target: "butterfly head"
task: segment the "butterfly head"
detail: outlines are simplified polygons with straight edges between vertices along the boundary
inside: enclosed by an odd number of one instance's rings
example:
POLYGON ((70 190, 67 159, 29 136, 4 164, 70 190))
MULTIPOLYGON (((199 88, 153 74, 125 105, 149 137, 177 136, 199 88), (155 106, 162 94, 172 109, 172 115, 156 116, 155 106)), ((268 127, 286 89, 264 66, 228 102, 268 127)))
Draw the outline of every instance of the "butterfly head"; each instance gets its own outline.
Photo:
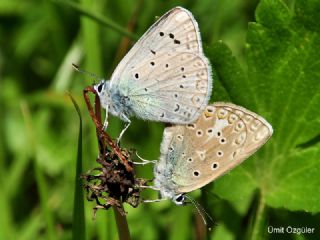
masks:
POLYGON ((93 85, 94 90, 95 90, 98 95, 100 99, 101 105, 105 108, 110 105, 109 85, 109 81, 103 80, 102 80, 97 84, 93 85))

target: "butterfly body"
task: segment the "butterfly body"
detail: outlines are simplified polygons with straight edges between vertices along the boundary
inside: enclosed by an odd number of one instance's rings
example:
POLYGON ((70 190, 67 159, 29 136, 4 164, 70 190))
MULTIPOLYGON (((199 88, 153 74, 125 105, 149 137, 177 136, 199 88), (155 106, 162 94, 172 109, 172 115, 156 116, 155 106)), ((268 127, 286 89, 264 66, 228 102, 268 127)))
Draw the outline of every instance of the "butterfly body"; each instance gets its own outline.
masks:
POLYGON ((196 121, 207 104, 210 98, 212 86, 211 68, 209 62, 202 51, 201 39, 197 23, 189 11, 180 7, 176 7, 165 14, 155 23, 148 30, 132 48, 118 65, 113 74, 110 81, 103 81, 94 86, 102 104, 105 109, 125 121, 130 123, 129 117, 134 115, 135 117, 147 120, 172 123, 177 124, 184 124, 196 121))
POLYGON ((121 89, 115 88, 110 87, 110 81, 108 81, 102 80, 99 84, 95 85, 94 88, 100 95, 101 106, 106 109, 113 115, 118 117, 122 120, 127 122, 129 118, 130 117, 135 114, 131 106, 130 97, 126 96, 124 92, 121 92, 121 89))
POLYGON ((254 153, 260 147, 265 143, 272 134, 272 128, 268 122, 256 114, 244 108, 228 103, 216 103, 207 107, 200 117, 196 122, 189 124, 172 126, 165 129, 161 146, 161 154, 159 162, 155 165, 154 172, 155 178, 154 183, 155 187, 159 190, 162 198, 167 198, 172 200, 177 204, 183 203, 183 194, 200 188, 214 180, 232 169, 254 153))

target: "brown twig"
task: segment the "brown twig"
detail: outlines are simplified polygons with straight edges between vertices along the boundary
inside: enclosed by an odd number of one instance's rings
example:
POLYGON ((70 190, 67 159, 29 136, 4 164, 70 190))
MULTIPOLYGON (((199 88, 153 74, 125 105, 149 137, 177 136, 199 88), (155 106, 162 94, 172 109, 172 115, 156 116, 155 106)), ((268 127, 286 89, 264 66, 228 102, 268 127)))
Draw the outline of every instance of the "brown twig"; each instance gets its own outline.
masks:
POLYGON ((128 162, 126 158, 122 153, 118 146, 114 143, 110 136, 103 130, 103 125, 99 119, 97 117, 101 118, 100 105, 100 101, 99 97, 96 92, 92 86, 89 86, 85 88, 83 92, 85 101, 91 117, 96 127, 97 133, 98 135, 103 136, 106 140, 109 146, 111 147, 122 162, 126 168, 127 172, 131 172, 134 170, 133 169, 128 162), (88 93, 90 92, 94 94, 95 94, 95 110, 97 111, 94 111, 89 98, 88 93))
POLYGON ((102 180, 100 185, 86 185, 87 191, 92 193, 91 194, 90 198, 96 201, 97 205, 94 209, 94 214, 99 208, 106 209, 112 206, 115 216, 118 231, 119 239, 124 240, 129 240, 131 239, 128 225, 123 207, 122 201, 126 201, 133 206, 135 206, 135 202, 130 202, 132 198, 126 198, 127 194, 134 199, 139 197, 133 190, 132 185, 135 182, 133 168, 129 164, 127 159, 118 147, 104 130, 101 121, 101 106, 99 97, 92 86, 88 86, 83 92, 85 101, 87 105, 90 115, 96 127, 96 132, 99 145, 99 157, 97 161, 102 164, 102 168, 97 169, 101 171, 100 176, 85 175, 84 177, 87 178, 87 183, 89 183, 91 177, 102 180), (109 162, 106 160, 111 156, 106 147, 106 143, 110 146, 125 168, 127 172, 123 172, 118 164, 116 159, 109 162), (89 91, 95 94, 95 101, 94 106, 95 110, 94 111, 88 95, 89 91), (108 191, 109 197, 107 198, 103 197, 102 192, 108 191), (105 204, 100 203, 99 198, 105 199, 105 204), (112 190, 113 185, 116 184, 117 188, 112 190), (131 189, 131 193, 127 192, 127 188, 131 189), (129 184, 128 187, 124 185, 129 184))

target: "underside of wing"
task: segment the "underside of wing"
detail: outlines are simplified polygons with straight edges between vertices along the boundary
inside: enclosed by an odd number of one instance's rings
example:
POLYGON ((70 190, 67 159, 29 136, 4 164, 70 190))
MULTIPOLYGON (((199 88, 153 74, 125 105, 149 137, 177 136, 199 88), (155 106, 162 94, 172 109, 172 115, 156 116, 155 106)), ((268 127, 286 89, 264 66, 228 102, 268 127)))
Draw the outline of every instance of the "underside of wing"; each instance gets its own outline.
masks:
POLYGON ((197 122, 187 125, 184 138, 189 142, 196 143, 192 145, 192 148, 186 148, 186 153, 184 159, 178 160, 174 170, 172 178, 176 185, 178 192, 189 192, 199 188, 209 183, 232 169, 250 156, 267 141, 272 134, 272 128, 268 122, 256 114, 244 108, 228 103, 217 103, 207 107, 197 122))
POLYGON ((130 69, 134 68, 142 61, 147 58, 150 59, 155 56, 161 54, 161 52, 187 52, 202 55, 202 49, 200 35, 197 23, 189 11, 181 7, 177 7, 172 9, 157 20, 130 50, 120 63, 114 72, 111 79, 111 86, 119 84, 120 81, 127 81, 121 76, 130 69))
POLYGON ((164 53, 151 59, 146 59, 140 63, 138 67, 129 71, 130 78, 136 79, 130 82, 130 87, 127 94, 130 99, 133 111, 136 112, 139 117, 151 120, 158 121, 176 123, 187 123, 195 121, 200 115, 207 104, 211 93, 211 70, 209 64, 205 58, 192 53, 164 53))

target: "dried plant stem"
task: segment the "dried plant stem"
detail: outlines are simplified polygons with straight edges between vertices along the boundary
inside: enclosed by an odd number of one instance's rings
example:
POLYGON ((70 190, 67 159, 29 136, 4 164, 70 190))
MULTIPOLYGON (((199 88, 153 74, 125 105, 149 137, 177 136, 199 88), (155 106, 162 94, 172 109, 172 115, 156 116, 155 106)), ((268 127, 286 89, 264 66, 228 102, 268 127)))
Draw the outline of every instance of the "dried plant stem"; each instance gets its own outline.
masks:
POLYGON ((128 224, 126 218, 126 216, 122 215, 121 214, 117 208, 118 207, 113 206, 113 208, 115 216, 117 227, 119 239, 124 240, 129 240, 131 239, 128 224))
MULTIPOLYGON (((104 131, 103 126, 101 122, 101 108, 100 101, 99 97, 96 92, 92 86, 88 86, 83 92, 85 101, 91 117, 95 124, 97 135, 99 140, 101 135, 107 142, 107 143, 113 150, 122 162, 128 172, 132 172, 133 168, 129 164, 126 158, 122 153, 118 147, 112 140, 110 136, 104 131), (95 102, 94 111, 87 93, 92 92, 95 96, 95 102)), ((113 206, 118 232, 119 240, 131 240, 128 224, 125 216, 120 213, 117 207, 113 206)), ((104 144, 103 142, 98 144, 104 144)), ((104 150, 105 146, 102 146, 104 150)))
MULTIPOLYGON (((88 92, 90 92, 94 93, 96 97, 95 102, 95 108, 97 108, 97 106, 100 106, 100 102, 99 98, 96 93, 92 86, 90 86, 84 89, 84 97, 92 119, 95 123, 98 134, 102 134, 105 139, 107 140, 108 144, 114 151, 122 162, 126 168, 127 171, 129 172, 133 171, 133 169, 129 164, 127 160, 123 155, 118 147, 112 140, 110 136, 103 130, 103 126, 100 119, 98 119, 93 109, 89 99, 88 92)), ((101 117, 100 111, 100 107, 99 108, 98 113, 100 116, 98 117, 101 117)))

